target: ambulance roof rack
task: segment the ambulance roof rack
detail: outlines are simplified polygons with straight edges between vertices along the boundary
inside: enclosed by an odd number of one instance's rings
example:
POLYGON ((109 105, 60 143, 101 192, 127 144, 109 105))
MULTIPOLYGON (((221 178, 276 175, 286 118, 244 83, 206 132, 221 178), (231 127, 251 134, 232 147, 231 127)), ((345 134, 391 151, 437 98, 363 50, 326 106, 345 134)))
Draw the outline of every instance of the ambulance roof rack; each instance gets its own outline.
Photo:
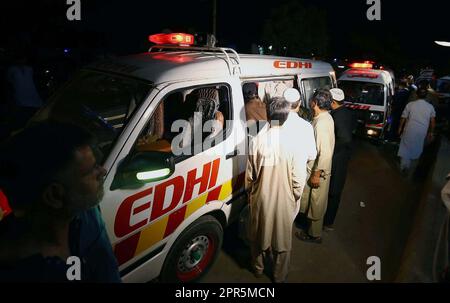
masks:
POLYGON ((206 47, 174 45, 169 45, 163 44, 165 45, 154 45, 150 47, 149 52, 155 52, 167 50, 171 50, 194 51, 198 51, 208 53, 208 52, 215 53, 221 53, 225 56, 229 71, 231 76, 232 75, 242 72, 240 65, 240 57, 238 53, 233 49, 229 48, 217 47, 206 47), (232 57, 234 60, 233 62, 232 57))

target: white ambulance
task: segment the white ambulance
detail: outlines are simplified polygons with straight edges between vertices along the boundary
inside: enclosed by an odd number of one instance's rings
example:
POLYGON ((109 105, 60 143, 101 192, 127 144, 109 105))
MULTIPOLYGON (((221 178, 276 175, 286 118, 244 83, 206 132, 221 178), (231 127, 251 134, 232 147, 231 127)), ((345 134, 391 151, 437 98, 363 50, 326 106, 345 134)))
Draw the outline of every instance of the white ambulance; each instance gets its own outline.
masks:
POLYGON ((231 49, 224 48, 192 46, 194 36, 178 33, 151 36, 150 41, 158 43, 146 53, 100 62, 82 70, 54 96, 49 105, 39 113, 37 119, 52 118, 79 124, 96 135, 107 173, 105 181, 105 193, 100 206, 120 269, 123 280, 127 282, 143 282, 158 278, 165 282, 194 282, 204 276, 215 260, 221 247, 224 229, 233 218, 237 218, 246 200, 244 189, 247 138, 243 91, 243 84, 256 82, 263 100, 271 88, 274 95, 280 87, 297 87, 301 92, 304 106, 316 88, 337 86, 332 66, 323 62, 294 58, 254 55, 240 55, 231 49), (216 135, 220 139, 205 149, 202 135, 190 145, 191 154, 175 155, 173 139, 179 138, 175 121, 190 121, 199 107, 199 99, 206 97, 214 99, 224 121, 220 130, 216 135))
POLYGON ((344 91, 345 97, 345 106, 355 110, 359 126, 357 131, 364 136, 382 139, 389 126, 390 107, 394 93, 394 78, 393 73, 386 70, 376 69, 372 69, 372 63, 367 61, 365 62, 352 64, 357 68, 351 68, 345 71, 338 79, 338 87, 344 91))

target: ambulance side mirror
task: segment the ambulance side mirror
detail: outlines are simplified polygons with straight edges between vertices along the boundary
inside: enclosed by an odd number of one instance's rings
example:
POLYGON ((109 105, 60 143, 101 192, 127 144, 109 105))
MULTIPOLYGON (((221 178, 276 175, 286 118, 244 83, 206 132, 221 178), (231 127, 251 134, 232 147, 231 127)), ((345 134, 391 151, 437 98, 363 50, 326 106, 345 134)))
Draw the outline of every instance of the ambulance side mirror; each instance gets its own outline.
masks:
POLYGON ((119 166, 111 186, 111 190, 120 189, 133 189, 141 187, 145 184, 158 181, 163 180, 171 176, 175 170, 175 166, 174 159, 171 153, 155 152, 139 152, 125 158, 119 166))

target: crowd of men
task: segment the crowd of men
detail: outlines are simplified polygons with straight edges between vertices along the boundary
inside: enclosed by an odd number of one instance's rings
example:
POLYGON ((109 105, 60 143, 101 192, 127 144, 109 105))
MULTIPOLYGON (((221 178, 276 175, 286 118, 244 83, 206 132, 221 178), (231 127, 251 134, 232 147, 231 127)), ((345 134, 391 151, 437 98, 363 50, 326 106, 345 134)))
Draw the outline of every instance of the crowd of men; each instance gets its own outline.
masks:
MULTIPOLYGON (((299 214, 305 214, 308 224, 304 230, 295 234, 297 238, 303 241, 320 244, 322 240, 322 229, 333 230, 333 225, 340 202, 340 198, 345 182, 347 167, 351 152, 352 133, 355 126, 353 112, 343 105, 344 94, 341 89, 318 89, 310 100, 309 108, 314 112, 311 124, 298 115, 300 107, 300 94, 294 88, 288 88, 282 97, 273 97, 267 105, 267 116, 269 123, 251 140, 246 171, 246 188, 249 194, 250 218, 250 236, 252 256, 252 264, 255 276, 263 276, 264 260, 267 256, 273 260, 273 281, 279 283, 286 281, 289 269, 290 252, 292 248, 292 230, 294 222, 299 214)), ((256 107, 254 99, 251 107, 246 107, 247 113, 256 107)))
MULTIPOLYGON (((249 193, 250 217, 250 236, 252 255, 252 266, 256 277, 262 276, 264 269, 264 258, 269 257, 273 263, 273 282, 285 282, 289 269, 289 258, 292 247, 292 228, 296 218, 306 218, 307 223, 302 230, 295 232, 295 236, 302 241, 318 244, 322 243, 322 231, 334 231, 334 224, 346 178, 348 165, 352 152, 352 138, 356 123, 353 111, 344 106, 345 95, 341 89, 317 89, 309 103, 313 116, 310 124, 298 116, 300 95, 294 98, 290 88, 285 91, 286 98, 272 98, 267 109, 268 126, 255 137, 250 145, 246 174, 246 187, 249 193)), ((392 129, 400 139, 399 152, 401 172, 410 177, 423 151, 424 145, 433 139, 436 113, 432 104, 432 93, 428 82, 424 81, 419 82, 417 88, 409 78, 406 82, 402 82, 395 96, 392 129)), ((247 110, 248 112, 255 107, 254 102, 247 110)))
MULTIPOLYGON (((3 220, 0 212, 0 242, 9 244, 0 246, 0 281, 67 281, 68 256, 78 256, 82 261, 82 281, 119 282, 120 278, 116 261, 97 205, 102 197, 105 171, 97 162, 94 140, 90 134, 77 127, 58 122, 46 121, 26 128, 11 138, 2 152, 0 166, 0 183, 11 213, 3 220)), ((352 134, 355 127, 355 119, 351 110, 344 106, 344 92, 337 88, 316 90, 309 103, 313 116, 311 123, 300 117, 300 93, 294 88, 286 88, 281 96, 273 97, 266 103, 260 101, 255 84, 244 85, 243 91, 246 101, 245 108, 249 124, 262 121, 266 122, 251 139, 248 154, 245 184, 248 193, 252 266, 256 277, 263 275, 266 256, 273 260, 273 282, 285 282, 289 271, 290 255, 292 247, 292 231, 296 218, 305 218, 307 223, 304 229, 294 234, 298 240, 316 244, 322 243, 322 232, 333 230, 346 178, 348 165, 352 151, 352 134)), ((418 100, 408 102, 400 116, 398 133, 402 133, 399 154, 405 166, 420 156, 426 135, 433 132, 435 115, 433 107, 425 100, 428 91, 425 85, 419 84, 416 93, 418 100)), ((3 202, 0 194, 0 207, 3 202)))

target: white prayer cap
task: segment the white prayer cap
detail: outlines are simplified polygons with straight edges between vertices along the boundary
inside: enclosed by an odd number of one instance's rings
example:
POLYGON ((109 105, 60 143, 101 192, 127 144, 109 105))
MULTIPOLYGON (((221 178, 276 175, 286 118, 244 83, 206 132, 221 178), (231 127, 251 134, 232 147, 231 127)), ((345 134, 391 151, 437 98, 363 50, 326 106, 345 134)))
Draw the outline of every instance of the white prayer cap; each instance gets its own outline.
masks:
POLYGON ((286 100, 287 101, 291 103, 294 103, 300 100, 300 94, 298 90, 294 88, 288 88, 284 91, 283 96, 286 100))
POLYGON ((340 102, 344 100, 345 96, 343 90, 342 90, 338 88, 332 88, 334 89, 330 89, 330 91, 332 95, 333 100, 340 102))

